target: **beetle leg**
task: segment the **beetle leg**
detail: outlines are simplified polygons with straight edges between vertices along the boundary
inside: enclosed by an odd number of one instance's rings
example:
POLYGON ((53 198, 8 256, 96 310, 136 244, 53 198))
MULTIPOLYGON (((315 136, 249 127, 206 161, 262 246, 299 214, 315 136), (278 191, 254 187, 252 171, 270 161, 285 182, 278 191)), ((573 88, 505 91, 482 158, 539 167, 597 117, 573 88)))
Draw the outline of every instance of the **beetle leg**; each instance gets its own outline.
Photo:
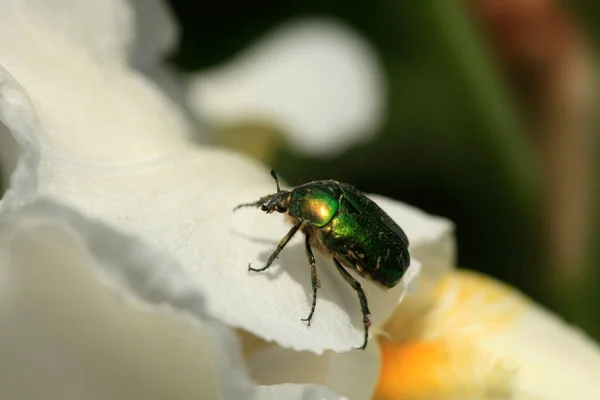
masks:
POLYGON ((248 268, 249 271, 260 272, 268 269, 278 256, 281 251, 293 237, 303 223, 299 222, 291 228, 288 232, 280 241, 275 251, 271 254, 264 267, 257 269, 251 267, 251 263, 249 263, 248 268))
POLYGON ((307 322, 307 325, 310 326, 312 317, 314 313, 316 305, 317 294, 317 290, 320 286, 320 284, 317 273, 315 260, 310 244, 310 234, 306 232, 305 237, 305 246, 306 254, 308 258, 310 264, 311 270, 311 280, 313 295, 312 303, 310 312, 307 318, 300 319, 305 322, 307 322))
POLYGON ((232 209, 235 211, 239 209, 239 208, 248 207, 254 207, 258 208, 259 207, 272 197, 274 195, 268 195, 262 197, 258 200, 254 202, 241 204, 232 209))
POLYGON ((366 348, 368 337, 368 330, 371 324, 369 317, 370 313, 368 308, 367 299, 365 294, 359 282, 349 274, 335 257, 333 260, 339 272, 358 294, 359 299, 363 316, 364 334, 364 343, 359 349, 363 350, 366 348))

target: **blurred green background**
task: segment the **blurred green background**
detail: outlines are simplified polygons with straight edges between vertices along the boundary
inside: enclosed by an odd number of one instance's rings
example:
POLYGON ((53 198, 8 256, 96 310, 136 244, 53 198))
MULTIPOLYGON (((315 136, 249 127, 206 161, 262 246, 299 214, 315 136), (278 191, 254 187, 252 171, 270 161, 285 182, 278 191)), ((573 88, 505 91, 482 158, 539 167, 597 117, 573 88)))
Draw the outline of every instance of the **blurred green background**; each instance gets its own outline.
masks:
POLYGON ((562 92, 569 74, 581 75, 582 87, 593 88, 595 75, 571 70, 566 65, 593 66, 600 32, 600 3, 594 0, 563 2, 507 0, 501 13, 493 10, 493 0, 445 1, 365 1, 318 0, 213 2, 204 13, 194 1, 170 0, 171 6, 182 27, 181 47, 171 60, 181 69, 192 72, 220 65, 282 22, 303 17, 331 16, 356 29, 373 45, 382 62, 388 81, 388 112, 385 125, 372 143, 355 147, 331 159, 306 157, 276 140, 261 161, 272 166, 290 183, 331 178, 351 183, 366 192, 379 193, 416 206, 431 213, 447 217, 456 223, 459 265, 486 273, 514 285, 600 340, 600 249, 597 245, 600 223, 596 206, 597 190, 596 124, 593 95, 577 104, 562 92), (568 124, 552 109, 575 115, 568 124))

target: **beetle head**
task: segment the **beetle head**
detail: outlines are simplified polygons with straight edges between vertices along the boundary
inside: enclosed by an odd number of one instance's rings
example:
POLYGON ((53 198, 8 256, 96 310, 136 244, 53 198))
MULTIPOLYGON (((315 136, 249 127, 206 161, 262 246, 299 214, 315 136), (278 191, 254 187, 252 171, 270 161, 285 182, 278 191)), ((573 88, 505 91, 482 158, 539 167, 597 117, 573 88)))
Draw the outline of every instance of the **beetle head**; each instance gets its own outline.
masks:
POLYGON ((274 170, 271 170, 271 175, 276 183, 277 193, 265 196, 254 202, 241 204, 235 207, 234 211, 243 207, 260 207, 262 211, 269 213, 275 212, 284 213, 288 211, 291 195, 291 191, 282 190, 280 187, 278 178, 274 170))
POLYGON ((276 194, 270 196, 261 206, 261 210, 268 213, 271 213, 275 211, 282 213, 287 212, 289 207, 290 197, 291 191, 286 191, 281 189, 278 178, 273 168, 270 173, 276 184, 277 192, 276 194))
POLYGON ((283 213, 287 212, 289 206, 291 191, 279 190, 278 193, 272 195, 267 198, 265 202, 261 204, 261 210, 269 214, 276 211, 276 212, 283 213))

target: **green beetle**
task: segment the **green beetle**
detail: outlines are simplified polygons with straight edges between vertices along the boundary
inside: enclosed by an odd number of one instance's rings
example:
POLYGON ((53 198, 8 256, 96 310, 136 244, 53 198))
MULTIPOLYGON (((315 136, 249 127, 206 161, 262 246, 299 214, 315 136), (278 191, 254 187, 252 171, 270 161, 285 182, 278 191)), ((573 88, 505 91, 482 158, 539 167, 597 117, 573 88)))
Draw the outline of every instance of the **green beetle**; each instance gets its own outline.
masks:
POLYGON ((370 323, 367 298, 359 282, 348 273, 345 268, 351 268, 361 276, 374 282, 384 289, 392 288, 401 280, 410 263, 408 248, 409 242, 404 232, 379 206, 351 185, 331 180, 313 181, 297 187, 290 191, 281 190, 275 170, 271 170, 271 175, 276 183, 277 193, 265 196, 254 202, 236 206, 234 211, 242 207, 256 207, 267 213, 277 212, 286 214, 293 226, 280 241, 277 247, 268 259, 264 267, 257 269, 247 266, 250 271, 260 272, 269 268, 281 251, 300 229, 305 235, 305 249, 311 268, 311 279, 313 295, 311 309, 307 318, 301 319, 310 325, 316 306, 317 290, 320 286, 311 245, 324 254, 331 257, 337 269, 346 281, 358 294, 363 317, 364 331, 364 341, 360 349, 366 349, 370 323))

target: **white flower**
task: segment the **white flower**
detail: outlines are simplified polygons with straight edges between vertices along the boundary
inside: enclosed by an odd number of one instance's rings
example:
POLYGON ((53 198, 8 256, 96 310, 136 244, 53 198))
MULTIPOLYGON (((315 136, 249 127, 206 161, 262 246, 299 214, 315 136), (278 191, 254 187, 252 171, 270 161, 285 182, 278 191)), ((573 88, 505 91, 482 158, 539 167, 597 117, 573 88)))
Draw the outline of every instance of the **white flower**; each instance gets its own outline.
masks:
POLYGON ((187 276, 176 261, 153 250, 136 239, 126 236, 48 200, 37 200, 11 213, 3 213, 0 225, 0 358, 0 395, 2 399, 105 399, 128 398, 158 399, 173 398, 239 399, 283 397, 294 399, 340 399, 329 389, 312 385, 255 388, 247 378, 234 335, 229 329, 207 317, 202 296, 188 286, 187 276), (168 297, 168 286, 177 286, 178 299, 168 297), (160 261, 161 267, 154 266, 150 260, 160 261))
MULTIPOLYGON (((239 393, 253 393, 260 398, 339 398, 333 392, 319 386, 285 385, 258 388, 250 385, 228 327, 237 327, 293 350, 344 352, 361 345, 363 335, 358 299, 323 257, 317 256, 322 286, 316 313, 310 329, 299 321, 309 309, 309 270, 302 246, 291 243, 271 271, 263 274, 248 274, 247 263, 261 264, 287 229, 283 218, 249 210, 232 213, 233 206, 275 191, 266 169, 237 154, 192 145, 193 128, 177 103, 167 96, 141 71, 166 73, 158 62, 175 32, 158 2, 148 2, 142 19, 128 1, 7 1, 0 4, 0 145, 3 166, 10 166, 10 186, 0 204, 0 235, 3 312, 3 345, 13 351, 10 357, 0 357, 0 370, 11 370, 8 398, 25 398, 41 393, 54 398, 81 397, 81 392, 101 399, 127 393, 140 398, 193 398, 195 393, 213 393, 223 398, 240 398, 239 393), (38 386, 30 384, 39 376, 31 371, 52 374, 38 386), (138 35, 149 30, 148 23, 157 34, 149 39, 138 35)), ((386 293, 366 283, 373 323, 381 325, 404 295, 408 280, 386 293)), ((422 217, 401 204, 383 200, 383 207, 412 233, 421 228, 412 224, 422 217)), ((378 360, 369 353, 357 352, 366 371, 376 371, 378 360)))
POLYGON ((272 269, 262 274, 248 274, 247 263, 262 264, 289 227, 278 214, 271 216, 249 209, 232 213, 233 206, 275 191, 266 169, 237 154, 191 144, 197 133, 178 103, 182 88, 159 61, 175 40, 176 29, 158 1, 3 1, 0 7, 0 161, 11 184, 0 205, 0 399, 44 398, 206 398, 363 399, 384 395, 387 382, 407 382, 415 398, 456 392, 456 382, 477 395, 486 390, 499 396, 589 394, 599 365, 596 346, 510 291, 497 290, 495 284, 450 270, 454 262, 454 241, 449 223, 388 199, 372 196, 408 233, 414 262, 401 285, 385 293, 363 280, 372 313, 373 336, 385 330, 393 340, 391 347, 372 338, 366 352, 348 351, 362 343, 362 322, 356 293, 343 282, 327 258, 316 255, 321 281, 316 313, 310 328, 300 322, 311 306, 310 273, 300 237, 288 245, 272 269), (263 342, 258 346, 246 338, 242 354, 232 328, 239 328, 263 342), (159 77, 172 96, 168 98, 148 76, 159 77), (544 336, 553 351, 528 344, 544 336), (493 315, 507 311, 499 331, 493 315), (562 381, 563 362, 572 374, 562 381), (434 358, 449 355, 449 365, 434 358))
POLYGON ((331 20, 315 19, 288 23, 272 32, 253 47, 246 50, 225 65, 209 71, 204 71, 193 76, 189 95, 190 105, 202 120, 218 127, 228 127, 248 123, 262 122, 280 129, 296 150, 316 156, 332 156, 343 152, 352 145, 365 142, 373 138, 382 124, 385 111, 385 94, 383 73, 374 51, 366 41, 349 28, 340 23, 331 20))

